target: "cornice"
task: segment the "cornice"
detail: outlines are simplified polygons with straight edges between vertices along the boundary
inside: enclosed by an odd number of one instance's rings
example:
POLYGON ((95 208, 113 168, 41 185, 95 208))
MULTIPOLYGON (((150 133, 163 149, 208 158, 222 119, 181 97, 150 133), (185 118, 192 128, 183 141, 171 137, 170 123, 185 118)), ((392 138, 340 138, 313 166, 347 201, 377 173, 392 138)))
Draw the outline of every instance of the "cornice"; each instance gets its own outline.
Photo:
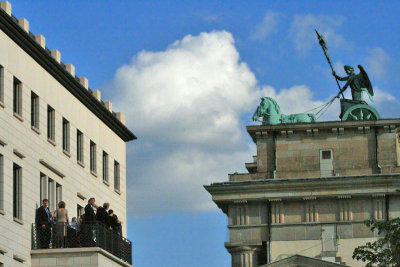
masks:
POLYGON ((104 106, 85 88, 71 75, 63 68, 63 66, 54 59, 34 40, 14 21, 12 17, 7 14, 4 10, 0 9, 0 29, 6 34, 28 54, 73 95, 87 107, 92 112, 121 138, 125 142, 137 139, 137 137, 104 106))
POLYGON ((384 128, 384 130, 389 132, 394 130, 400 126, 400 119, 382 119, 375 121, 328 121, 308 123, 287 124, 269 125, 251 125, 246 127, 248 132, 254 141, 261 138, 264 138, 270 135, 271 136, 274 134, 284 134, 288 136, 292 135, 295 131, 296 133, 303 132, 309 135, 318 135, 319 132, 328 130, 332 133, 343 134, 344 129, 357 129, 363 132, 368 132, 372 128, 384 128))
POLYGON ((268 199, 276 197, 286 198, 297 198, 301 199, 305 197, 314 196, 317 198, 334 196, 347 194, 352 195, 370 195, 379 193, 392 194, 400 194, 396 191, 400 188, 400 174, 383 174, 379 175, 370 175, 348 176, 313 178, 272 179, 236 182, 214 183, 203 187, 212 195, 215 202, 224 201, 231 201, 239 199, 255 200, 262 199, 268 199))

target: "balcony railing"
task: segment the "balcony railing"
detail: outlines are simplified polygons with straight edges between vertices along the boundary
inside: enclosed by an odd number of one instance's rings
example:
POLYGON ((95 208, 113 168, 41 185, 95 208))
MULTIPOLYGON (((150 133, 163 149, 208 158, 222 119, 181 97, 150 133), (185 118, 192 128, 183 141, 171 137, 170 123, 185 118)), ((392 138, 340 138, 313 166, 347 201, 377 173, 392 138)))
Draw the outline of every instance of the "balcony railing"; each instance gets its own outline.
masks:
POLYGON ((61 248, 97 247, 99 247, 107 251, 118 258, 132 265, 132 242, 115 232, 106 228, 104 225, 97 222, 92 223, 61 223, 55 224, 51 227, 44 227, 40 225, 32 224, 32 250, 42 249, 61 248))

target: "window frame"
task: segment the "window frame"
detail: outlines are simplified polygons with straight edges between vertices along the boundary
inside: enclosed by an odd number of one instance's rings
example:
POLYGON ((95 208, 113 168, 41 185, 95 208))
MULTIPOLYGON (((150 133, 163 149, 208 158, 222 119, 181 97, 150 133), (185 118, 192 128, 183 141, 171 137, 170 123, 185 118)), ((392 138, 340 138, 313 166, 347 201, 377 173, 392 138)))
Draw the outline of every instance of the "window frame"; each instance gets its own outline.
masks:
POLYGON ((108 153, 106 153, 103 149, 102 160, 102 173, 103 181, 108 183, 109 181, 109 168, 108 153))
POLYGON ((78 129, 77 130, 77 162, 83 164, 84 164, 84 137, 82 132, 78 129))
POLYGON ((47 136, 48 140, 55 142, 55 110, 49 105, 47 105, 47 136))
POLYGON ((19 79, 14 76, 13 79, 13 113, 21 117, 21 118, 23 117, 22 114, 22 83, 19 79))
POLYGON ((62 147, 63 151, 70 153, 70 122, 66 119, 63 116, 62 125, 62 147))
POLYGON ((118 191, 120 191, 120 163, 119 165, 118 161, 114 160, 114 189, 118 191))
POLYGON ((38 130, 39 130, 39 121, 40 115, 39 100, 39 96, 35 93, 32 90, 31 93, 31 127, 33 127, 38 130))
POLYGON ((4 83, 5 83, 4 68, 1 64, 0 67, 0 102, 4 107, 4 92, 5 88, 4 83))
POLYGON ((97 147, 96 143, 94 143, 91 139, 90 142, 90 171, 96 174, 97 172, 97 166, 96 162, 97 158, 96 155, 97 151, 97 147))
POLYGON ((22 167, 15 163, 13 163, 13 218, 20 220, 22 220, 22 195, 23 197, 22 190, 22 167))

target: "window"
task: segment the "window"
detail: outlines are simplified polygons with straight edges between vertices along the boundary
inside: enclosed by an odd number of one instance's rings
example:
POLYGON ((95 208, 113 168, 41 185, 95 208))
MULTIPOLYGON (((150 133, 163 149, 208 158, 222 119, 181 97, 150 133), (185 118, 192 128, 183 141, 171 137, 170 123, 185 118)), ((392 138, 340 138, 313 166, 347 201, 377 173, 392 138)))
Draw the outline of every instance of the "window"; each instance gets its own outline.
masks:
POLYGON ((13 217, 22 220, 22 168, 16 164, 14 162, 13 167, 13 217))
POLYGON ((324 150, 320 153, 322 153, 322 159, 331 159, 331 150, 324 150))
POLYGON ((55 111, 52 107, 48 105, 47 112, 47 136, 51 141, 55 141, 55 111))
POLYGON ((22 84, 18 79, 14 77, 13 84, 13 112, 18 115, 22 117, 22 84))
POLYGON ((321 177, 327 177, 332 176, 334 175, 333 164, 333 151, 332 149, 326 150, 320 150, 320 173, 321 177))
POLYGON ((64 118, 63 119, 63 131, 62 133, 63 137, 62 142, 63 150, 69 153, 70 151, 70 125, 69 121, 64 118))
POLYGON ((77 220, 79 223, 79 219, 84 212, 84 208, 78 204, 77 205, 77 220))
POLYGON ((4 210, 4 158, 2 154, 0 154, 0 210, 4 210))
POLYGON ((58 204, 61 200, 62 202, 62 186, 60 184, 56 183, 56 192, 55 190, 56 196, 55 195, 56 202, 57 207, 58 205, 58 204))
POLYGON ((104 151, 103 150, 102 165, 102 169, 103 181, 107 182, 109 181, 108 176, 108 154, 104 151))
POLYGON ((0 102, 4 104, 4 69, 0 64, 0 102))
POLYGON ((48 182, 46 174, 40 173, 40 198, 39 203, 42 203, 43 199, 47 199, 48 197, 47 190, 48 186, 48 182))
POLYGON ((48 194, 49 206, 50 211, 54 211, 56 209, 55 188, 55 181, 50 178, 48 178, 48 191, 47 189, 48 194))
POLYGON ((31 92, 31 126, 37 129, 39 129, 39 97, 33 92, 31 92))
POLYGON ((83 147, 84 143, 83 143, 84 141, 82 131, 81 133, 78 129, 77 131, 77 161, 81 163, 84 163, 84 152, 83 147))
POLYGON ((94 173, 98 172, 97 171, 96 164, 96 144, 92 141, 90 141, 90 171, 94 173))
POLYGON ((120 166, 118 162, 116 161, 114 161, 114 189, 118 190, 119 192, 120 188, 120 166))

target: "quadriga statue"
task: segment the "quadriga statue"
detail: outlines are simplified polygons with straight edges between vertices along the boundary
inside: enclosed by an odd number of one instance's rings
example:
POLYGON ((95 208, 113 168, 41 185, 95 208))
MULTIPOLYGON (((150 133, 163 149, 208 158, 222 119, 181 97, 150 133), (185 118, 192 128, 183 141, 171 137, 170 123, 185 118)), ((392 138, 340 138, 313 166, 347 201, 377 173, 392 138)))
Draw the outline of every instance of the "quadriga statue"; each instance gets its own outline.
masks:
POLYGON ((252 121, 261 121, 263 125, 289 124, 298 123, 304 123, 315 122, 316 118, 314 114, 310 113, 302 113, 286 115, 281 114, 281 111, 279 106, 275 100, 269 97, 263 97, 260 104, 255 112, 252 117, 252 121), (262 121, 258 118, 262 117, 262 121))

